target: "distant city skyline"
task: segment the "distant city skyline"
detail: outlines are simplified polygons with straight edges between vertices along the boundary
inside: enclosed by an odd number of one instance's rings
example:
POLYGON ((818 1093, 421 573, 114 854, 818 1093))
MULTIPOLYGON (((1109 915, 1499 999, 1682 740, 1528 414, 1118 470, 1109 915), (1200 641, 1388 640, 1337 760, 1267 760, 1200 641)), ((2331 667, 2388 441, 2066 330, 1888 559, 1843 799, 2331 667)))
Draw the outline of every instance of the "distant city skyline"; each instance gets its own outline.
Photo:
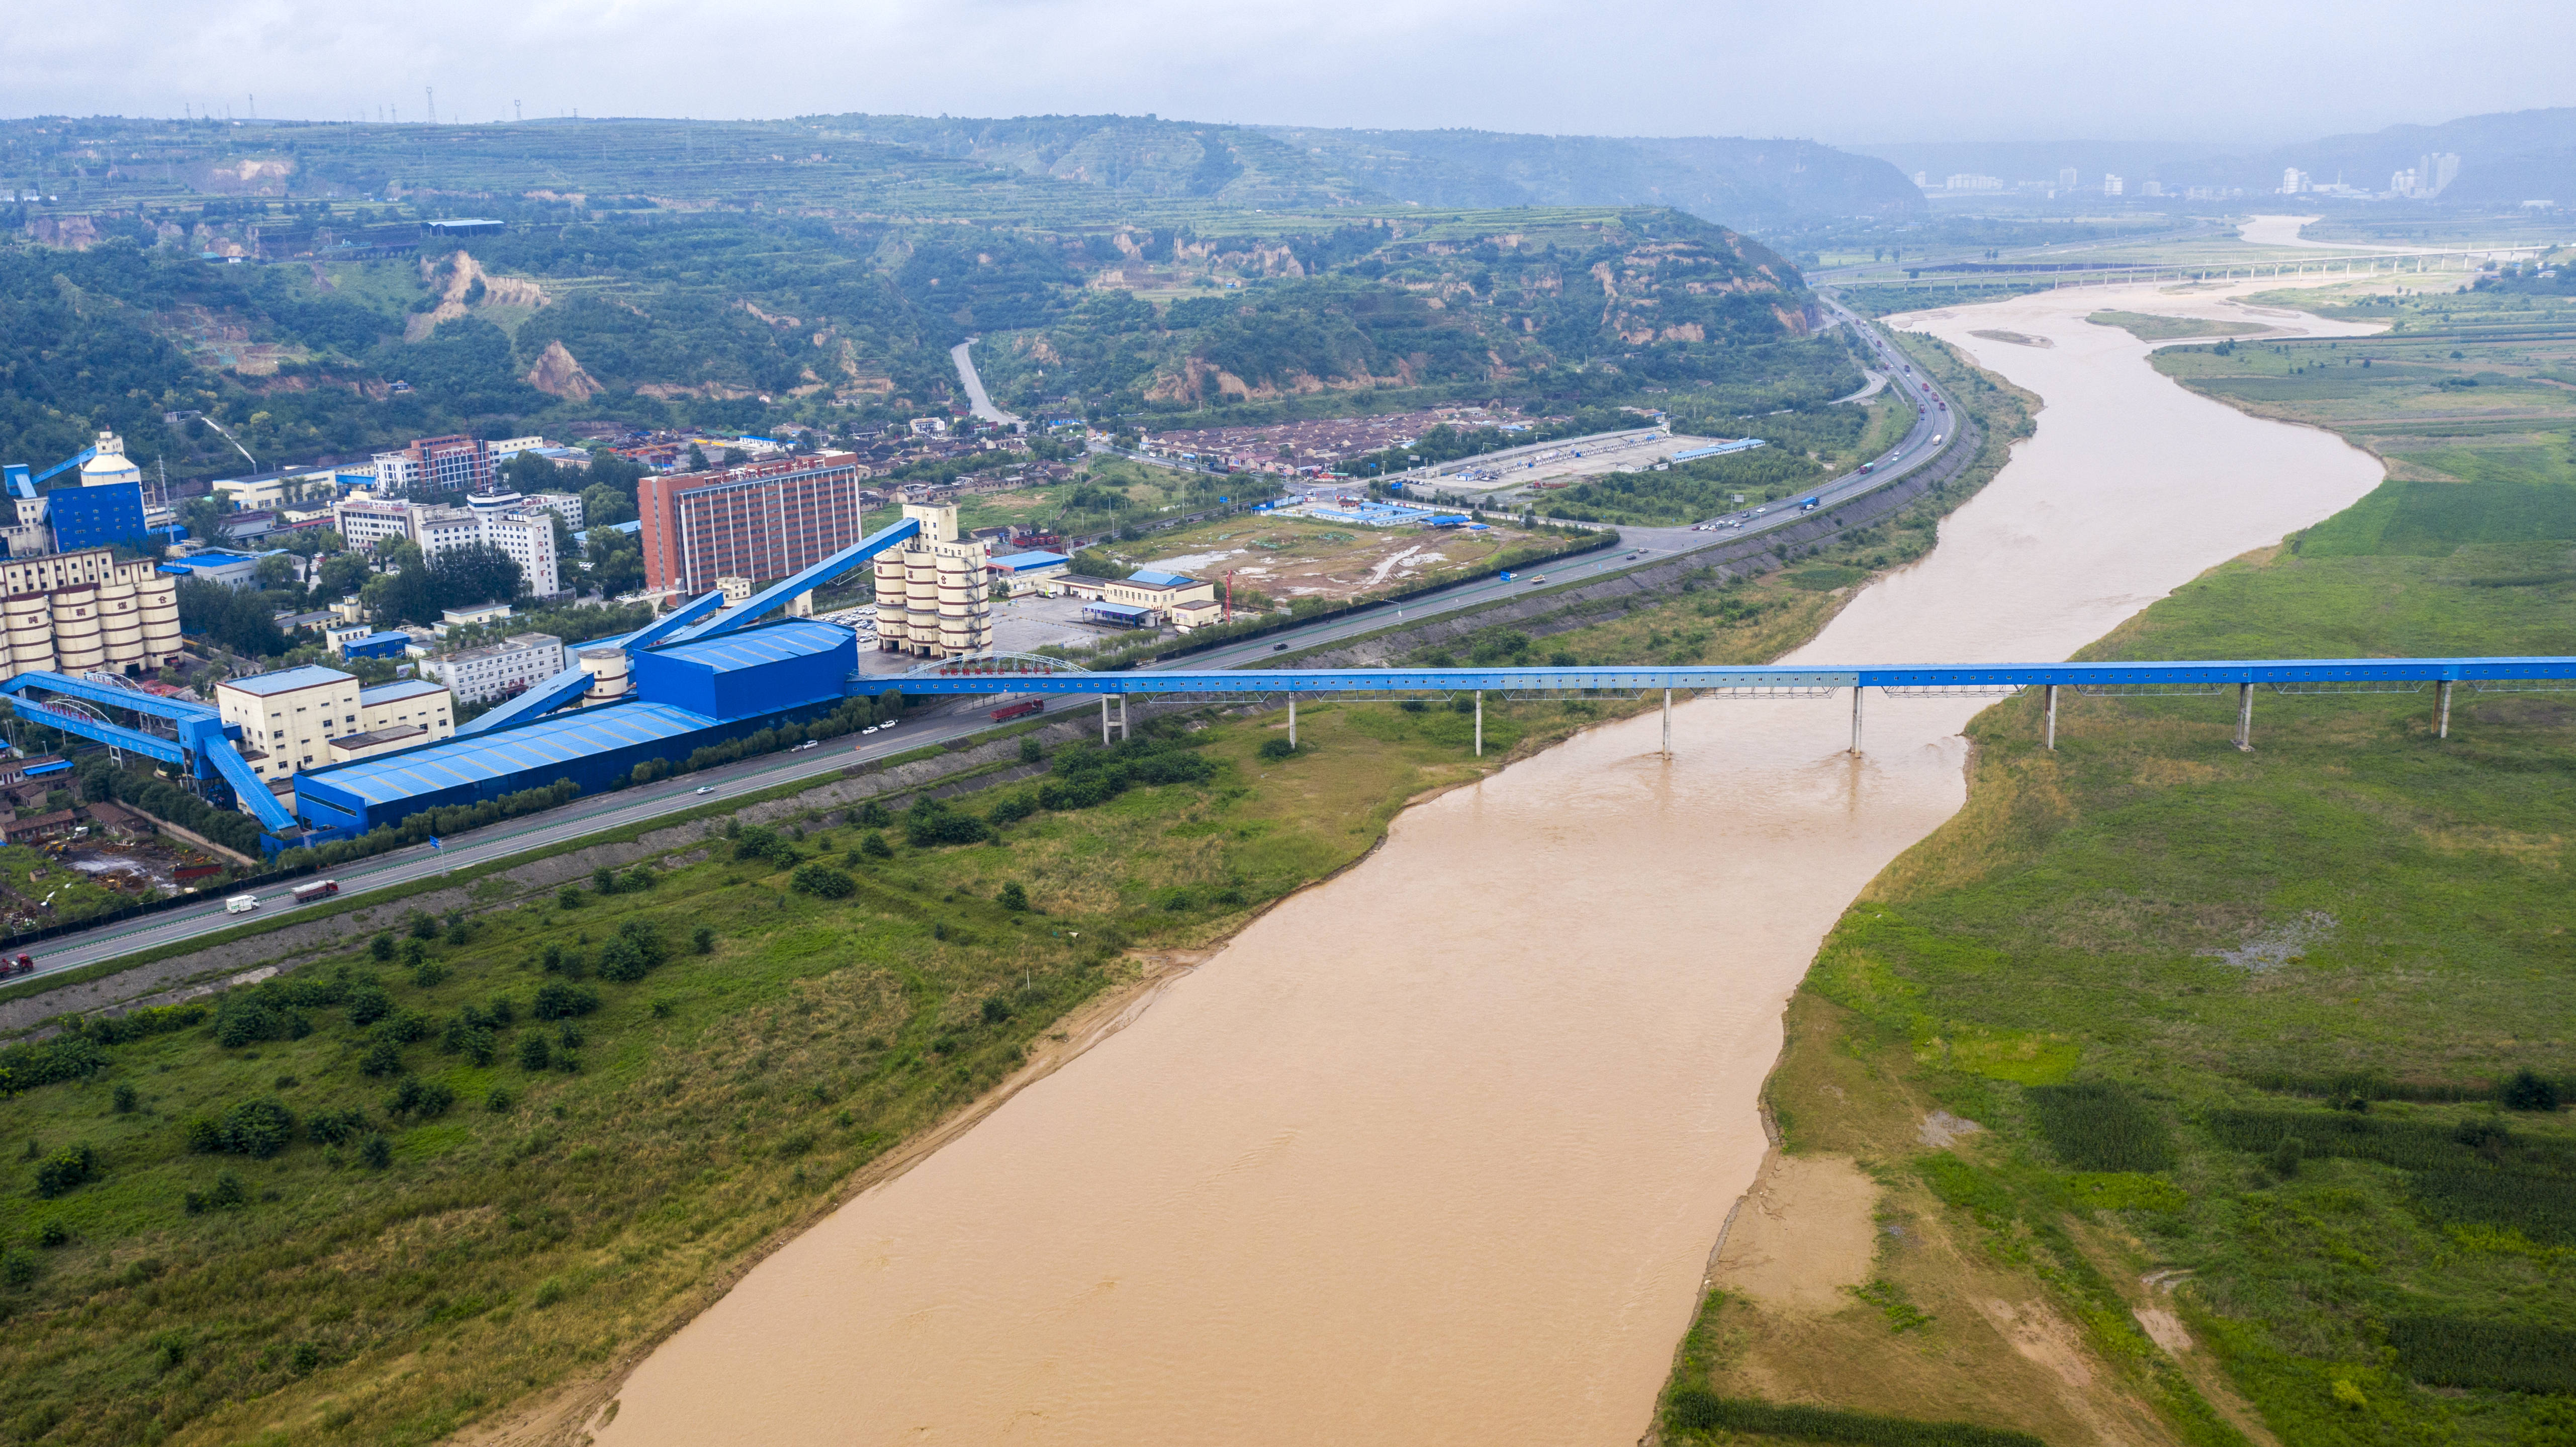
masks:
POLYGON ((251 116, 336 120, 490 121, 575 114, 763 118, 841 111, 989 116, 1114 112, 1216 122, 1386 128, 1452 127, 1561 134, 1799 136, 1847 146, 1929 140, 2151 139, 2254 147, 2478 113, 2576 103, 2576 9, 2492 3, 2241 6, 2190 0, 2131 15, 2000 0, 1969 18, 1875 0, 1797 7, 1653 0, 1608 11, 1551 0, 1322 0, 1305 6, 1213 8, 1171 0, 988 0, 718 5, 702 0, 571 0, 545 5, 456 0, 425 25, 420 12, 277 0, 215 10, 158 0, 100 0, 18 25, 0 68, 13 114, 251 116))

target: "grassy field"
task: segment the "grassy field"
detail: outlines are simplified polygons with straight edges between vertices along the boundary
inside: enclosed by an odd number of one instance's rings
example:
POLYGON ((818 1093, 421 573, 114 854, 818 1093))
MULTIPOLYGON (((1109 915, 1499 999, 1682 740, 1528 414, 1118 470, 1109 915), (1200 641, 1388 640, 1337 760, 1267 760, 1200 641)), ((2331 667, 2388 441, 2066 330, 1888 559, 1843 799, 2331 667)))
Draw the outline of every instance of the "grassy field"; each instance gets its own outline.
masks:
POLYGON ((429 1442, 643 1349, 713 1299, 735 1272, 854 1188, 867 1168, 1060 1043, 1063 1016, 1134 977, 1133 951, 1204 945, 1371 847, 1402 803, 1581 726, 1585 709, 1488 707, 1485 760, 1469 755, 1471 718, 1441 709, 1303 709, 1298 754, 1270 760, 1258 748, 1284 736, 1266 716, 1165 728, 1127 759, 1135 787, 1084 808, 1087 748, 1059 752, 1047 790, 1030 783, 882 827, 820 819, 621 874, 612 893, 574 887, 461 920, 383 918, 386 940, 214 1001, 6 1054, 5 1139, 25 1143, 0 1202, 0 1426, 14 1442, 429 1442))
POLYGON ((2124 329, 2142 341, 2231 334, 2250 335, 2272 332, 2279 329, 2257 323, 2196 319, 2113 310, 2093 313, 2086 318, 2091 324, 2124 329))
MULTIPOLYGON (((1790 1152, 1854 1156, 1881 1182, 1880 1292, 1824 1319, 1789 1319, 1731 1299, 1710 1306, 1674 1390, 1737 1397, 1763 1385, 1791 1399, 1863 1412, 1957 1417, 2059 1441, 2522 1444, 2572 1440, 2576 1386, 2576 1125, 2544 1099, 2576 1096, 2576 1005, 2569 1001, 2563 848, 2576 827, 2564 703, 2557 695, 2461 692, 2448 741, 2434 738, 2432 694, 2259 696, 2253 754, 2231 747, 2232 698, 2075 699, 2064 706, 2055 753, 2039 747, 2038 700, 2018 697, 1980 715, 1967 809, 1882 875, 1833 932, 1789 1013, 1789 1045, 1766 1093, 1790 1152), (1936 1141, 1923 1124, 1937 1110, 1982 1126, 1936 1141), (2046 1371, 2052 1342, 2090 1384, 2046 1371), (2007 1324, 1985 1303, 2036 1302, 2007 1324)), ((2492 432, 2434 418, 2463 378, 2505 365, 2491 352, 2344 366, 2344 346, 2168 350, 2157 365, 2210 394, 2332 426, 2412 468, 2339 517, 2203 576, 2087 652, 2101 658, 2576 652, 2576 532, 2560 410, 2517 404, 2492 432)))

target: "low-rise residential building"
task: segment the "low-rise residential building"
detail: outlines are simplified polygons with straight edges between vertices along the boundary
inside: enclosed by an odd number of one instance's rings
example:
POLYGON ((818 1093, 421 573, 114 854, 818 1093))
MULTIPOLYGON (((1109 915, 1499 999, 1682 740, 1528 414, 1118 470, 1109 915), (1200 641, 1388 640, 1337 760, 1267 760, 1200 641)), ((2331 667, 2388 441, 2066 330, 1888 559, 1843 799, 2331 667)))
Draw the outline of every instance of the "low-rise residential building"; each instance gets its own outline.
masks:
POLYGON ((430 657, 420 663, 424 675, 447 685, 459 703, 486 703, 508 698, 566 669, 563 640, 550 634, 526 633, 507 636, 502 642, 430 657))

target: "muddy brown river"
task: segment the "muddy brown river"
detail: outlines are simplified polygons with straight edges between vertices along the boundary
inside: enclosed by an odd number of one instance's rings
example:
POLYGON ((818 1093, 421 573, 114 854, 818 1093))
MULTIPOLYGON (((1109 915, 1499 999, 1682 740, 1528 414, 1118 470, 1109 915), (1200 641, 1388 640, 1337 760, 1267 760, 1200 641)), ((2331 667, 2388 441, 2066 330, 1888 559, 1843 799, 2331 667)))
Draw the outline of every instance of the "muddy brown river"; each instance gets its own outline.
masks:
MULTIPOLYGON (((1828 925, 1868 879, 1962 803, 1963 726, 1978 700, 1869 698, 1864 755, 1847 757, 1849 699, 1698 700, 1677 709, 1675 759, 1659 758, 1654 717, 1603 728, 1401 815, 1383 849, 1343 877, 1280 906, 1104 1041, 906 1173, 865 1193, 772 1256, 624 1382, 602 1447, 842 1444, 1627 1444, 1644 1429, 1722 1222, 1764 1154, 1755 1094, 1781 1043, 1780 1012, 1828 925)), ((1795 662, 2003 661, 2060 659, 2204 569, 2341 509, 2378 482, 2379 465, 2326 434, 2247 418, 2162 381, 2130 335, 2081 320, 2104 307, 2245 319, 2217 298, 2090 289, 1923 316, 1921 324, 2047 401, 2037 435, 1994 484, 1949 519, 1931 556, 1865 589, 1795 662), (1974 329, 2046 338, 2047 348, 1973 338, 1974 329)))

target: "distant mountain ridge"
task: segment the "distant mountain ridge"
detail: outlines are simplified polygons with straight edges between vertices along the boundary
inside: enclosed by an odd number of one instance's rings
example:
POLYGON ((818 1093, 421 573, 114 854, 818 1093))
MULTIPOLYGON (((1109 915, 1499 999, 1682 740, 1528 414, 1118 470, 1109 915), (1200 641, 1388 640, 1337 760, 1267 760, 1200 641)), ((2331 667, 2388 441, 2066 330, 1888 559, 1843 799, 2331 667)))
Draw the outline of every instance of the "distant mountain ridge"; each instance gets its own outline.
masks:
POLYGON ((1252 207, 1420 206, 1442 208, 1500 208, 1522 206, 1668 206, 1736 229, 1760 229, 1830 216, 1912 214, 1924 204, 1906 178, 1887 162, 1808 141, 1702 137, 1656 138, 1528 135, 1467 130, 1388 131, 1227 125, 1111 115, 978 118, 842 115, 801 118, 834 134, 1153 197, 1193 197, 1252 207))
POLYGON ((2385 190, 2394 172, 2414 167, 2428 153, 2452 153, 2462 157, 2459 175, 2438 199, 2446 203, 2488 207, 2542 198, 2576 206, 2576 106, 2474 115, 2432 125, 2406 124, 2244 152, 2206 143, 2101 141, 1906 143, 1852 146, 1849 152, 1885 161, 1909 175, 1919 169, 1936 189, 1951 173, 1993 174, 2009 183, 2053 178, 2062 166, 2075 168, 2080 186, 2098 187, 2105 172, 2123 175, 2133 196, 2140 181, 2159 180, 2169 189, 2196 186, 2240 188, 2258 192, 2277 189, 2286 169, 2296 167, 2323 184, 2339 178, 2360 189, 2385 190))

